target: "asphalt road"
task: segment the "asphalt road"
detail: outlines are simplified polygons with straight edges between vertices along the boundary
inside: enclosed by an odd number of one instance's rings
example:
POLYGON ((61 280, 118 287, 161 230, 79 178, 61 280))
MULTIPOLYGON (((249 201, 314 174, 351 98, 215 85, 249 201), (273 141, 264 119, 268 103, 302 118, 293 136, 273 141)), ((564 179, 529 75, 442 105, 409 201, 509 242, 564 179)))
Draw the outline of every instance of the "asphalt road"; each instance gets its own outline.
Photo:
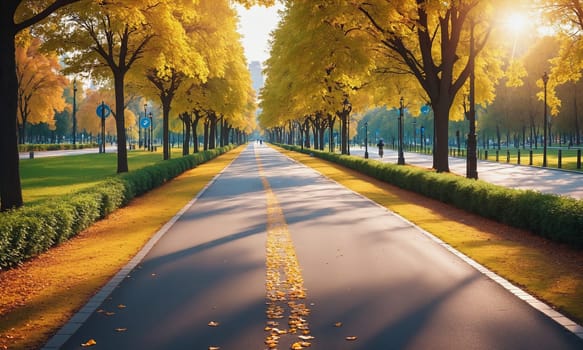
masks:
POLYGON ((297 335, 312 336, 310 349, 583 349, 583 340, 538 311, 472 267, 414 226, 388 211, 265 146, 251 144, 170 228, 112 293, 99 306, 93 300, 88 307, 95 309, 61 348, 82 349, 81 344, 94 339, 94 349, 266 349, 270 343, 277 349, 287 349, 301 340, 297 335))
MULTIPOLYGON (((478 176, 480 180, 506 187, 512 188, 538 191, 544 193, 563 195, 583 200, 583 173, 578 172, 529 166, 508 164, 500 162, 478 160, 478 176)), ((407 164, 428 168, 432 168, 432 155, 405 152, 404 157, 407 164)), ((370 159, 378 160, 397 164, 398 152, 391 150, 384 150, 384 157, 380 159, 376 146, 368 149, 370 159)), ((466 159, 449 157, 450 172, 466 176, 466 159)), ((357 147, 351 149, 351 155, 364 157, 364 148, 357 147)))

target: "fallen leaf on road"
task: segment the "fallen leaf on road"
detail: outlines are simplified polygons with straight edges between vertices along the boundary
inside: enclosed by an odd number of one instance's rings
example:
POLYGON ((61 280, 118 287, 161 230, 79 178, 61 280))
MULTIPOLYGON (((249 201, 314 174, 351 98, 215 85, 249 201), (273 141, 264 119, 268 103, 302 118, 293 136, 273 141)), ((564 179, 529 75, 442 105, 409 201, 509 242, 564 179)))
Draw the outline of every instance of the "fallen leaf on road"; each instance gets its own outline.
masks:
POLYGON ((216 346, 209 346, 208 350, 220 350, 220 347, 216 346))
POLYGON ((345 339, 348 341, 353 341, 357 340, 357 337, 355 336, 347 336, 345 339))
POLYGON ((343 323, 341 322, 336 322, 334 325, 334 327, 341 327, 343 323))
POLYGON ((117 307, 120 309, 123 309, 127 307, 127 306, 123 304, 119 304, 117 307))
POLYGON ((297 337, 303 340, 310 340, 315 339, 315 337, 310 335, 301 335, 297 337))
POLYGON ((291 347, 292 350, 300 350, 311 346, 311 344, 310 342, 300 341, 302 342, 297 342, 292 344, 291 347))
POLYGON ((110 316, 115 315, 115 312, 105 312, 106 317, 107 316, 110 316))
POLYGON ((95 345, 98 343, 93 339, 88 340, 86 343, 81 344, 82 347, 90 347, 95 345))
POLYGON ((214 321, 210 321, 208 324, 209 327, 217 327, 219 326, 219 322, 214 321))
POLYGON ((123 332, 127 331, 127 328, 116 328, 115 331, 118 332, 123 332))

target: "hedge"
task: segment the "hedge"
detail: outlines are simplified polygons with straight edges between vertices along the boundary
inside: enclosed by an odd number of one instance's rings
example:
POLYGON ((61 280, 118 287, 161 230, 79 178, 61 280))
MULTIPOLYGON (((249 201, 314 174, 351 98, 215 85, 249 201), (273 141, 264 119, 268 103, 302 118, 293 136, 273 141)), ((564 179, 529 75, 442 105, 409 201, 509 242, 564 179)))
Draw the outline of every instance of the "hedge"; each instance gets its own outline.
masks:
POLYGON ((106 179, 90 188, 36 205, 0 213, 0 270, 14 266, 47 250, 53 246, 67 240, 117 209, 127 204, 131 199, 163 184, 167 181, 192 168, 230 150, 233 146, 227 146, 217 149, 200 152, 195 154, 165 161, 130 172, 117 175, 106 179))
POLYGON ((583 248, 583 201, 568 197, 542 193, 534 191, 512 189, 447 173, 437 173, 430 170, 375 161, 362 158, 309 149, 301 149, 295 146, 278 145, 286 149, 312 155, 338 164, 407 190, 418 193, 490 219, 519 228, 525 229, 543 237, 579 248, 583 248))

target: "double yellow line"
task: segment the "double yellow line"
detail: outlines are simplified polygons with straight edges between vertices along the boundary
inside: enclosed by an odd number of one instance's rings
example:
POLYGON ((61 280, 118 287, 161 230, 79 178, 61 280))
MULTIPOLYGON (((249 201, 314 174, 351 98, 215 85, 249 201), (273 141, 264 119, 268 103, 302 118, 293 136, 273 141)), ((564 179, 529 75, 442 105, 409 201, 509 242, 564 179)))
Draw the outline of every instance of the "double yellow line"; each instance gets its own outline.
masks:
POLYGON ((306 295, 301 270, 283 212, 275 195, 267 179, 257 148, 255 148, 255 155, 260 177, 266 194, 267 206, 266 268, 266 313, 267 319, 265 329, 267 333, 265 343, 270 349, 276 349, 282 337, 286 336, 297 337, 292 342, 291 349, 303 349, 310 346, 311 335, 307 318, 310 312, 305 303, 306 295), (287 317, 287 324, 283 323, 287 317))

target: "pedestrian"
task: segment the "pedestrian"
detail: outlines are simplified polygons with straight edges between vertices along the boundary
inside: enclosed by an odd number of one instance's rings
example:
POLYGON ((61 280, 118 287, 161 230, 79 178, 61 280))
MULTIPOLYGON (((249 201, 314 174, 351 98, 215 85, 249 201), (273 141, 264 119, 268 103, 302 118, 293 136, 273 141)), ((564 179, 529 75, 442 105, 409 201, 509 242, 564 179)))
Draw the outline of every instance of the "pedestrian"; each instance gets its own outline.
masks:
POLYGON ((383 158, 384 150, 384 142, 382 138, 381 138, 377 144, 379 157, 382 158, 383 158))

